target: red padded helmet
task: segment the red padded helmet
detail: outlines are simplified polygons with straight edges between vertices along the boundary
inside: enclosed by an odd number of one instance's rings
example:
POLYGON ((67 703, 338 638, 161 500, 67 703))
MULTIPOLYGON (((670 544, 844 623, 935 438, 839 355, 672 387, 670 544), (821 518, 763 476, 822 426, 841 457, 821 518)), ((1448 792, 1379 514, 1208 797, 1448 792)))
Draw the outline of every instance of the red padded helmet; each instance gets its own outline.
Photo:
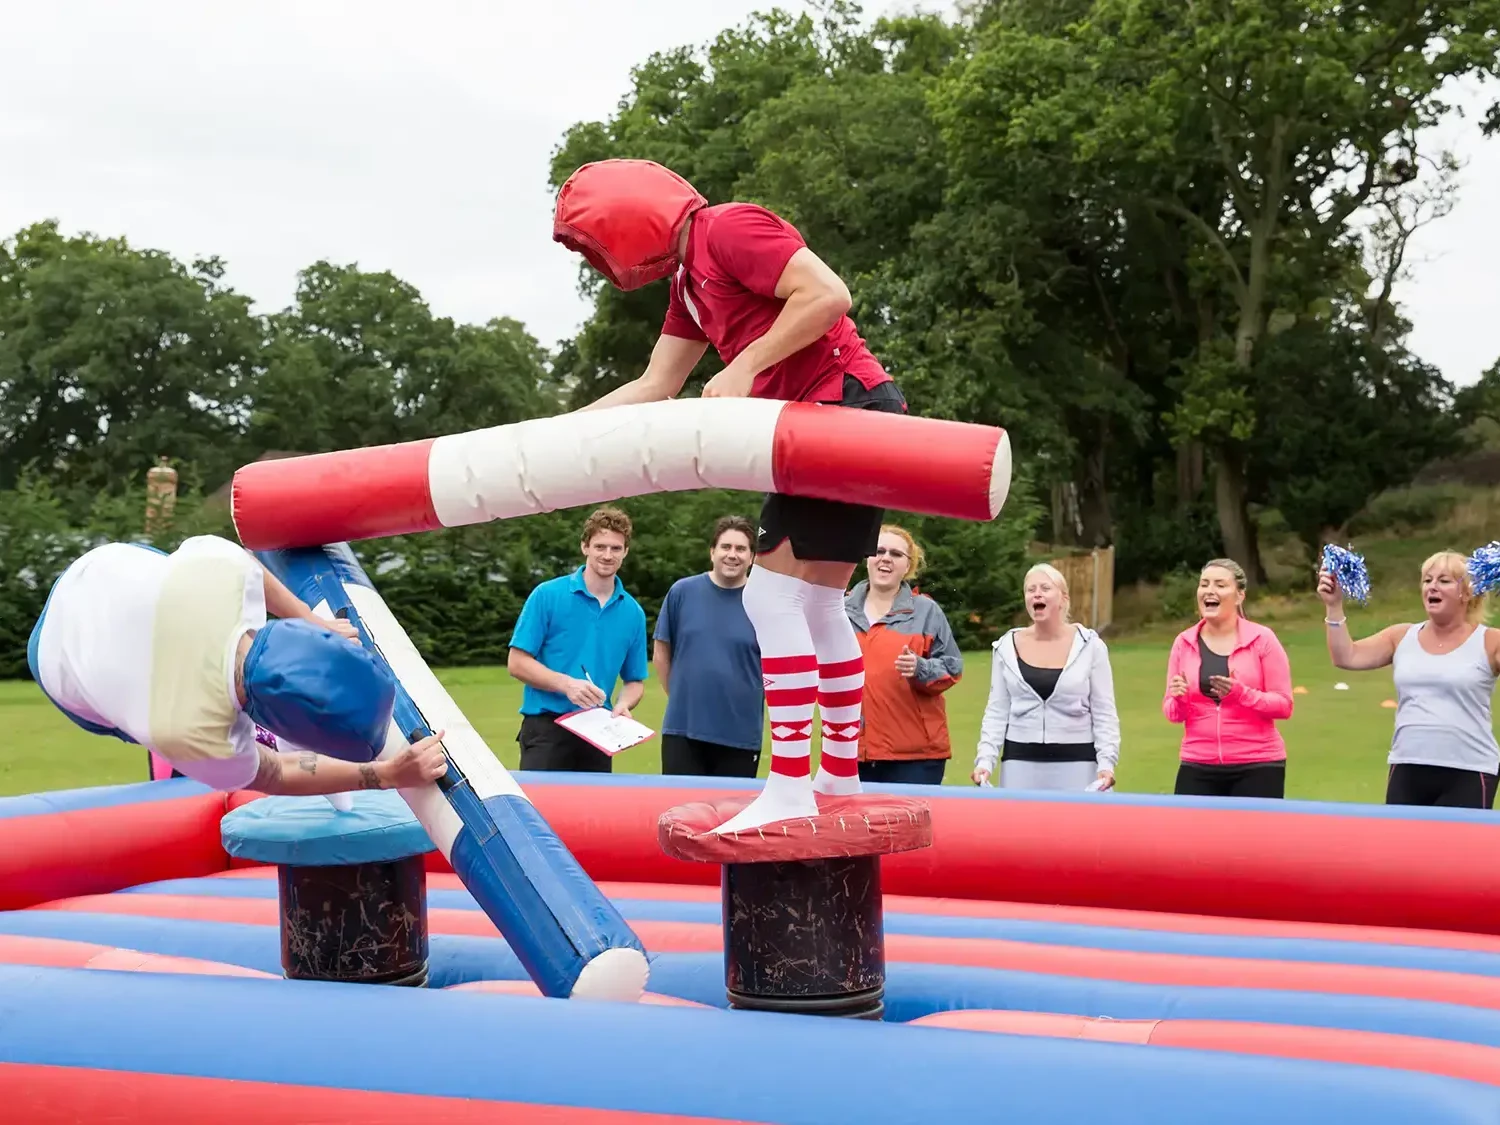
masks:
POLYGON ((671 275, 678 266, 677 242, 685 221, 708 201, 683 178, 660 164, 648 160, 613 159, 585 164, 571 175, 559 191, 554 218, 554 240, 581 254, 617 288, 628 291, 671 275))

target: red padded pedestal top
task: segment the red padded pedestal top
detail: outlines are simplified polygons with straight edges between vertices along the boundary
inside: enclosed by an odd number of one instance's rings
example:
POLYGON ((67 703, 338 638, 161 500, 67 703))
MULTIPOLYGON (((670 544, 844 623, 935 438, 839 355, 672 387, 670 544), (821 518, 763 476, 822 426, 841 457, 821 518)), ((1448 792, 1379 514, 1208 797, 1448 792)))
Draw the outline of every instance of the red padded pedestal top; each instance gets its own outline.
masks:
POLYGON ((743 796, 679 805, 661 814, 658 821, 658 840, 664 852, 673 858, 719 864, 794 861, 887 854, 924 848, 932 843, 932 819, 929 805, 921 799, 862 795, 838 797, 817 796, 819 815, 778 821, 756 829, 716 835, 713 830, 747 806, 754 796, 743 796))

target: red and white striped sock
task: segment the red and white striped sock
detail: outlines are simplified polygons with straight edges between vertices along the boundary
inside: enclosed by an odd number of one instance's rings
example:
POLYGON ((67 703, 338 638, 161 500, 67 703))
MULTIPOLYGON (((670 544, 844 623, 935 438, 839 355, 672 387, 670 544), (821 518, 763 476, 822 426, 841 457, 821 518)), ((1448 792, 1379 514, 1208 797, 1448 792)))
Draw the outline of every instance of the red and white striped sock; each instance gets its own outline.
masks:
POLYGON ((810 777, 810 753, 815 703, 818 697, 818 666, 816 656, 810 652, 802 655, 762 657, 762 669, 771 738, 771 759, 769 775, 806 779, 810 777))
POLYGON ((809 586, 798 579, 755 566, 746 582, 743 598, 744 609, 754 629, 761 654, 762 670, 771 733, 772 751, 769 774, 763 791, 749 806, 716 830, 720 833, 751 829, 776 821, 818 814, 810 773, 810 748, 815 705, 818 691, 818 662, 803 608, 809 586))
POLYGON ((805 610, 818 663, 818 705, 822 722, 821 766, 813 782, 814 792, 835 795, 858 794, 862 789, 858 774, 859 741, 862 723, 862 700, 865 675, 862 651, 845 609, 843 591, 828 587, 810 586, 805 610))

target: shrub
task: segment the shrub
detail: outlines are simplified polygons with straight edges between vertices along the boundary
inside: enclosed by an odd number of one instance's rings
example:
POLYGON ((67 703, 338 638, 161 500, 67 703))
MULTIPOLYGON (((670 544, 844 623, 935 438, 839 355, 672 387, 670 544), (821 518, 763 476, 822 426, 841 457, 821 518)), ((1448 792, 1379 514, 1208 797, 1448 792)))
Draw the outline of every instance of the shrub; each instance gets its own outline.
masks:
POLYGON ((1162 577, 1159 590, 1159 602, 1161 614, 1166 621, 1191 621, 1196 615, 1196 594, 1200 576, 1199 570, 1180 566, 1162 577))
POLYGON ((1206 560, 1224 554, 1216 512, 1211 501, 1199 501, 1184 511, 1123 507, 1116 520, 1116 586, 1130 585, 1140 581, 1150 581, 1179 569, 1200 567, 1206 560))
POLYGON ((1452 514, 1466 491, 1462 486, 1454 484, 1403 487, 1379 494, 1358 514, 1349 521, 1347 531, 1350 536, 1377 534, 1399 534, 1436 527, 1452 514))

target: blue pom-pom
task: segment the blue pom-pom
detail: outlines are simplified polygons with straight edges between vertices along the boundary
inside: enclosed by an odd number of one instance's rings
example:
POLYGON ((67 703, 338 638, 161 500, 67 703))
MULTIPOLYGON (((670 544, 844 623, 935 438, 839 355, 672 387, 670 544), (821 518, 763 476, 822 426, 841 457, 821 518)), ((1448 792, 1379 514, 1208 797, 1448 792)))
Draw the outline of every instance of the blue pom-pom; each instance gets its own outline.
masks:
POLYGON ((1339 588, 1345 596, 1352 598, 1361 604, 1367 603, 1370 593, 1370 584, 1365 562, 1362 556, 1347 549, 1328 544, 1324 547, 1322 561, 1323 568, 1332 574, 1339 588))
POLYGON ((1476 595, 1483 595, 1500 586, 1500 542, 1493 542, 1477 549, 1470 555, 1467 563, 1467 570, 1476 595))

